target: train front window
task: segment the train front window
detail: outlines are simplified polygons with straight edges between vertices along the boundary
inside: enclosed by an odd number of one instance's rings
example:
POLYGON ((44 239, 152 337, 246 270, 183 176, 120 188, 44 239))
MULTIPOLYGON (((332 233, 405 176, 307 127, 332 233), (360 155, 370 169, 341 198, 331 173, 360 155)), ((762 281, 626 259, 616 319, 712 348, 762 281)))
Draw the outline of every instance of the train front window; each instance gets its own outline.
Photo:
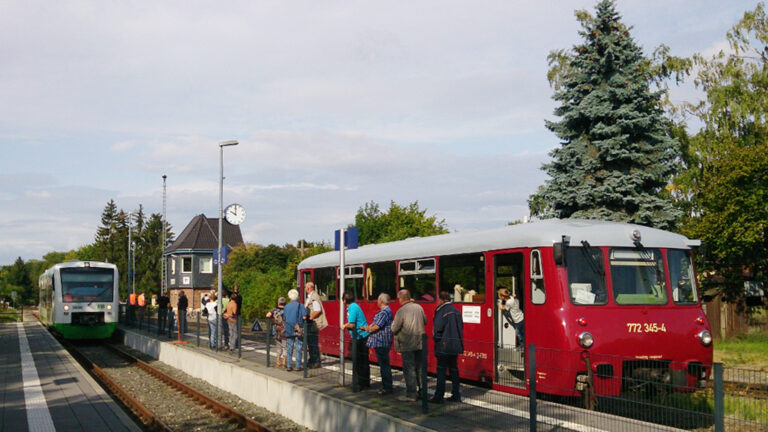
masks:
POLYGON ((566 252, 566 264, 570 295, 571 300, 574 304, 589 305, 599 305, 606 304, 607 300, 607 294, 602 249, 595 247, 591 247, 587 242, 583 242, 584 247, 569 247, 566 252))
POLYGON ((681 250, 669 250, 667 253, 667 259, 669 267, 670 282, 672 290, 672 296, 675 303, 680 304, 697 304, 699 299, 697 290, 696 281, 689 252, 681 250))
POLYGON ((60 270, 62 298, 64 302, 109 302, 113 301, 114 295, 114 270, 110 269, 90 267, 91 268, 65 268, 60 270))
POLYGON ((613 295, 616 303, 622 305, 659 305, 667 303, 666 281, 661 251, 657 249, 612 249, 610 253, 610 264, 613 295))

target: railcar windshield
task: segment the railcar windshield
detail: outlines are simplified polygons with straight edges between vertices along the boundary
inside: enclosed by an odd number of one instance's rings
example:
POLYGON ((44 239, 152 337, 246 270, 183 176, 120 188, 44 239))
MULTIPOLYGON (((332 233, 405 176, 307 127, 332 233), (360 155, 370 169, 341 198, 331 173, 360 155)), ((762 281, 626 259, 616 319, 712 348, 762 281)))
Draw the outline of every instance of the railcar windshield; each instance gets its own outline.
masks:
POLYGON ((60 274, 62 285, 62 300, 67 303, 76 302, 109 302, 113 301, 114 295, 114 269, 91 267, 89 268, 64 268, 60 270, 60 274))
POLYGON ((668 250, 667 256, 673 301, 678 304, 698 304, 699 298, 694 271, 689 251, 679 250, 668 250))
POLYGON ((583 242, 583 247, 568 247, 566 254, 566 264, 569 288, 571 301, 575 304, 588 305, 599 305, 606 304, 607 300, 607 294, 602 250, 598 248, 590 246, 587 242, 583 242))
POLYGON ((610 265, 613 295, 617 305, 662 305, 668 302, 663 260, 661 252, 657 249, 611 249, 610 254, 610 265))

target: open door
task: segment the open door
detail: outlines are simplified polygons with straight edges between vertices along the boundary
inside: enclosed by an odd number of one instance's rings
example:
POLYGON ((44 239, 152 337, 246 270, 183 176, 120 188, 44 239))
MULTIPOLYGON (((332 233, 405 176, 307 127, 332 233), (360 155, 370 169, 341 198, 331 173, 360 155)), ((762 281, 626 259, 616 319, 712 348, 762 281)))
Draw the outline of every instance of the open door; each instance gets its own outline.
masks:
POLYGON ((524 308, 525 284, 525 252, 495 253, 490 261, 493 268, 494 295, 495 351, 495 383, 518 388, 526 388, 525 362, 523 347, 518 345, 516 333, 510 315, 502 309, 503 305, 498 295, 498 290, 507 289, 510 293, 515 294, 522 310, 524 308))

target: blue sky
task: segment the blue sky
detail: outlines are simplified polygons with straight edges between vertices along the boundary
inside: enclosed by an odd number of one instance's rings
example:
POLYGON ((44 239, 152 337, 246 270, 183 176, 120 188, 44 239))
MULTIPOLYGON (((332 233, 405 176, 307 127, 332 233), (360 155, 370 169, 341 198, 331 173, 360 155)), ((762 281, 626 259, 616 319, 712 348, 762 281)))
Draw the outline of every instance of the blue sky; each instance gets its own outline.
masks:
MULTIPOLYGON (((545 178, 539 168, 558 141, 544 126, 554 107, 546 77, 547 52, 579 43, 574 9, 594 10, 595 1, 390 1, 386 2, 236 1, 220 4, 198 1, 138 2, 58 2, 1 0, 0 27, 0 151, 0 265, 35 258, 54 250, 65 251, 92 242, 104 205, 113 198, 120 209, 131 210, 142 204, 148 213, 162 210, 162 174, 168 175, 168 220, 178 234, 195 214, 218 215, 218 141, 237 139, 241 145, 225 149, 225 203, 240 202, 249 214, 241 229, 246 240, 262 244, 331 239, 334 230, 353 222, 356 210, 371 199, 386 208, 391 199, 403 205, 416 200, 455 231, 498 226, 527 215, 526 199, 545 178)), ((618 1, 619 12, 646 53, 662 42, 680 56, 723 48, 726 32, 756 1, 632 1, 618 1)), ((688 87, 673 91, 675 100, 693 100, 699 95, 688 87)))

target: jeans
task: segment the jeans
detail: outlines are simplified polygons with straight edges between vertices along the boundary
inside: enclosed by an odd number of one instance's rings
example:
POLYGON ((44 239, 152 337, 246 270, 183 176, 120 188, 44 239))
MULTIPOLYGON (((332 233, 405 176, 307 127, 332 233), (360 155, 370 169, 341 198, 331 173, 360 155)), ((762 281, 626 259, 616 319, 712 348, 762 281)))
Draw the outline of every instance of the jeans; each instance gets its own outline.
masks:
POLYGON ((167 309, 161 308, 159 309, 158 310, 158 335, 163 333, 165 331, 167 323, 168 316, 167 311, 167 309))
POLYGON ((236 321, 235 323, 231 322, 228 322, 229 336, 229 348, 234 351, 237 347, 238 339, 237 330, 238 332, 238 327, 236 321))
POLYGON ((287 363, 287 367, 299 368, 302 367, 302 339, 297 337, 286 337, 287 363), (296 351, 296 360, 294 363, 293 357, 294 347, 296 351))
POLYGON ((209 343, 209 347, 213 349, 216 348, 217 334, 217 325, 216 318, 212 318, 211 319, 209 315, 208 324, 208 331, 209 343))
POLYGON ((393 390, 392 377, 389 354, 390 352, 390 346, 384 347, 378 347, 374 348, 379 366, 382 382, 382 390, 390 392, 393 390))
POLYGON ((401 353, 403 364, 403 368, 406 384, 406 391, 408 395, 416 395, 417 391, 421 390, 420 388, 422 359, 422 350, 418 350, 414 351, 406 351, 401 353))
POLYGON ((221 320, 222 328, 222 335, 224 340, 223 343, 225 347, 230 345, 229 344, 229 326, 227 320, 226 320, 222 318, 221 320))
POLYGON ((456 398, 460 398, 460 382, 459 371, 457 365, 457 355, 436 355, 437 361, 437 365, 436 369, 437 375, 437 380, 434 399, 438 400, 442 400, 445 392, 446 374, 446 370, 450 371, 452 386, 452 397, 456 398))
POLYGON ((353 370, 357 378, 358 386, 362 389, 370 387, 370 374, 369 353, 367 345, 367 337, 360 339, 353 339, 353 343, 355 344, 356 356, 353 360, 353 370))
POLYGON ((186 320, 186 309, 180 309, 178 314, 179 316, 179 320, 178 324, 179 326, 179 330, 182 334, 186 333, 187 329, 186 320))
POLYGON ((524 348, 524 320, 523 320, 518 323, 512 323, 516 333, 517 343, 518 348, 519 347, 524 348))
POLYGON ((307 367, 314 365, 320 366, 321 362, 320 360, 319 345, 319 331, 316 323, 312 321, 309 321, 307 327, 307 336, 308 354, 307 367))

